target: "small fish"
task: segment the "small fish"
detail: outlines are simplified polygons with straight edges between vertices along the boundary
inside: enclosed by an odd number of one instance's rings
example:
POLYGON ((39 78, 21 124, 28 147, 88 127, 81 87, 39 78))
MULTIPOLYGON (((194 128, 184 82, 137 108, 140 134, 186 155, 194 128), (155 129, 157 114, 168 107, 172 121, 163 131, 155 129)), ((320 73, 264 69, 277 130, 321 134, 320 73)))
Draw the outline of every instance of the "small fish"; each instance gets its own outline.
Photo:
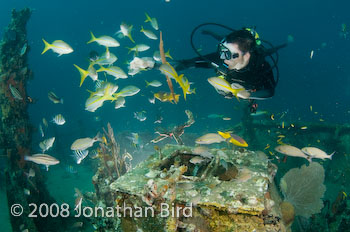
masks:
POLYGON ((295 157, 299 157, 304 158, 308 160, 310 160, 310 158, 303 152, 298 148, 290 145, 282 145, 275 147, 275 151, 276 151, 285 155, 295 157))
POLYGON ((136 95, 140 90, 139 88, 135 86, 130 85, 128 86, 127 86, 120 90, 120 92, 114 94, 113 96, 116 97, 124 97, 136 95))
POLYGON ((230 121, 232 119, 229 117, 223 117, 222 119, 225 121, 230 121))
POLYGON ((151 98, 148 98, 148 99, 151 104, 155 104, 155 97, 151 98))
POLYGON ((313 109, 312 105, 310 105, 310 111, 314 110, 313 109))
POLYGON ((125 98, 123 97, 118 97, 116 101, 115 102, 115 109, 119 109, 120 108, 125 107, 125 98))
POLYGON ((144 29, 142 25, 141 28, 140 32, 143 32, 144 35, 150 39, 155 40, 159 39, 158 38, 152 31, 144 29))
POLYGON ((30 190, 29 190, 25 188, 24 189, 24 194, 28 196, 30 195, 30 190))
POLYGON ((299 129, 303 130, 307 129, 307 126, 303 126, 299 129))
POLYGON ((158 87, 162 86, 162 83, 161 82, 157 80, 152 80, 154 81, 149 82, 146 80, 145 79, 146 85, 146 87, 150 86, 154 87, 158 87))
POLYGON ((209 133, 207 134, 206 134, 196 139, 195 142, 197 144, 207 144, 220 143, 226 140, 221 136, 219 134, 213 133, 209 133))
POLYGON ((239 136, 238 135, 226 132, 217 131, 219 132, 217 133, 225 139, 227 139, 227 141, 237 146, 244 147, 248 147, 248 145, 246 141, 242 138, 239 136))
POLYGON ((107 54, 106 52, 102 54, 98 59, 91 62, 90 65, 96 65, 94 64, 101 65, 114 65, 112 64, 118 60, 118 59, 113 53, 109 52, 107 54))
POLYGON ((138 148, 140 143, 140 138, 138 133, 131 133, 131 136, 127 137, 130 141, 131 140, 134 147, 138 148))
POLYGON ((206 160, 200 156, 193 156, 195 157, 191 158, 189 162, 193 164, 199 164, 203 162, 204 161, 206 160))
POLYGON ((59 163, 59 160, 49 155, 45 154, 35 154, 31 156, 24 156, 24 160, 29 161, 31 161, 35 163, 45 165, 47 170, 48 170, 49 166, 51 165, 55 165, 59 163))
POLYGON ((167 62, 166 62, 159 67, 159 69, 164 75, 174 79, 180 86, 183 91, 184 100, 186 100, 186 95, 189 94, 195 93, 195 89, 191 89, 190 86, 192 83, 188 82, 190 81, 183 75, 184 74, 178 75, 175 69, 167 62))
POLYGON ((274 118, 274 114, 271 114, 270 118, 272 119, 270 120, 276 120, 274 118))
POLYGON ((310 54, 310 59, 312 59, 314 54, 314 50, 312 50, 310 54))
POLYGON ((326 120, 320 118, 320 119, 318 120, 322 122, 326 120))
POLYGON ((48 150, 53 146, 55 139, 55 137, 54 137, 47 139, 39 143, 39 147, 41 148, 43 153, 48 150))
POLYGON ((22 48, 20 52, 20 56, 22 56, 26 53, 28 45, 26 44, 28 43, 25 43, 22 48))
POLYGON ((115 66, 111 66, 106 68, 102 66, 99 67, 101 68, 96 71, 97 73, 100 72, 104 71, 105 72, 110 75, 115 77, 115 80, 120 79, 124 79, 128 78, 128 75, 119 67, 115 66))
POLYGON ((23 98, 17 89, 10 84, 9 83, 9 88, 11 93, 15 100, 23 100, 23 98))
POLYGON ((151 26, 156 30, 157 30, 159 29, 157 20, 156 18, 152 18, 146 13, 145 12, 146 18, 145 22, 150 22, 151 26))
POLYGON ((331 161, 333 154, 334 156, 335 152, 329 155, 325 152, 318 148, 314 147, 305 147, 301 149, 302 151, 303 152, 313 158, 318 158, 323 160, 328 159, 330 159, 331 161))
POLYGON ((82 160, 86 158, 89 153, 89 151, 87 150, 74 150, 73 153, 73 157, 78 165, 79 164, 80 164, 82 160))
POLYGON ((35 177, 35 173, 34 169, 30 168, 28 173, 25 173, 28 178, 30 178, 35 177))
MULTIPOLYGON (((155 51, 153 55, 153 59, 158 62, 161 62, 161 58, 159 50, 155 51)), ((167 49, 169 50, 165 53, 165 57, 172 59, 173 59, 171 55, 170 54, 170 49, 167 49)))
POLYGON ((81 228, 83 226, 83 222, 75 222, 72 226, 72 228, 81 228))
POLYGON ((131 30, 132 32, 133 25, 130 25, 130 26, 124 23, 123 22, 120 26, 120 30, 114 34, 118 34, 123 36, 121 37, 128 37, 134 44, 135 42, 132 37, 131 34, 131 30))
POLYGON ((120 43, 116 40, 113 38, 109 36, 103 35, 105 36, 101 36, 97 38, 96 38, 92 32, 90 32, 91 36, 90 42, 89 40, 87 43, 88 44, 93 42, 97 42, 100 45, 107 47, 116 47, 120 46, 120 43))
MULTIPOLYGON (((208 78, 208 82, 218 91, 222 91, 226 93, 231 93, 238 99, 239 96, 238 95, 239 92, 246 91, 243 87, 235 89, 231 87, 231 86, 224 78, 218 77, 210 77, 212 78, 208 78)), ((248 98, 250 94, 247 91, 248 95, 246 97, 245 93, 242 98, 248 98)))
POLYGON ((63 99, 58 97, 54 92, 50 91, 49 93, 48 91, 48 96, 49 100, 50 100, 55 104, 63 104, 63 99))
POLYGON ((295 126, 294 124, 290 124, 290 125, 293 129, 295 126))
POLYGON ((63 118, 62 114, 59 114, 55 116, 54 117, 52 120, 52 122, 58 125, 62 125, 66 123, 64 122, 66 122, 64 116, 63 118))
POLYGON ((143 44, 137 44, 137 45, 131 48, 127 47, 128 51, 129 49, 128 54, 133 51, 136 53, 134 54, 138 54, 138 52, 148 51, 147 50, 151 47, 149 45, 143 44))
POLYGON ((162 123, 163 117, 160 115, 158 115, 156 121, 155 119, 154 123, 162 123))
MULTIPOLYGON (((154 98, 157 99, 162 102, 166 102, 168 101, 172 103, 173 103, 174 99, 172 94, 171 93, 163 92, 162 91, 160 92, 154 93, 154 98)), ((179 94, 175 94, 175 101, 178 102, 179 100, 179 96, 180 96, 179 94)))
POLYGON ((43 125, 44 125, 46 129, 48 127, 48 123, 46 119, 47 118, 42 118, 43 125))
POLYGON ((134 112, 134 118, 135 118, 140 121, 141 121, 141 122, 146 120, 147 119, 146 115, 146 111, 141 111, 139 112, 134 112))
POLYGON ((281 127, 282 125, 283 130, 285 125, 284 122, 283 120, 281 127))
POLYGON ((43 52, 40 54, 43 54, 50 49, 54 52, 60 55, 57 56, 60 56, 64 54, 68 54, 73 52, 74 51, 71 47, 70 45, 69 45, 65 42, 61 40, 56 40, 51 44, 48 43, 48 42, 43 39, 42 39, 44 43, 45 46, 43 52))
POLYGON ((192 151, 193 154, 199 155, 205 158, 213 159, 212 158, 214 157, 210 152, 208 148, 203 146, 197 146, 199 147, 195 147, 192 151))
POLYGON ((269 148, 270 148, 270 144, 267 144, 265 148, 263 149, 265 150, 269 148))
POLYGON ((95 142, 100 141, 101 141, 101 137, 99 132, 94 138, 88 138, 90 137, 84 138, 82 138, 75 140, 71 146, 71 150, 85 150, 90 147, 92 147, 95 142))
POLYGON ((40 123, 39 125, 39 131, 41 135, 41 137, 44 137, 45 136, 42 125, 40 123))

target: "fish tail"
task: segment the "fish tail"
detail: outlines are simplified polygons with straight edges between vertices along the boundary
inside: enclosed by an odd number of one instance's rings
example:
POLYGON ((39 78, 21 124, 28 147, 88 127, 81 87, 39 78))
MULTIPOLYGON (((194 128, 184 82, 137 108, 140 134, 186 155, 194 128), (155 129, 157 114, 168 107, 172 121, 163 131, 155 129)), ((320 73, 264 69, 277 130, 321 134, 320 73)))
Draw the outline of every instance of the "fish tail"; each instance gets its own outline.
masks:
POLYGON ((127 35, 130 40, 134 43, 135 43, 134 39, 132 38, 131 33, 127 33, 129 34, 127 35))
POLYGON ((335 150, 329 157, 330 160, 332 160, 332 156, 335 154, 335 150))
POLYGON ((87 44, 94 42, 96 39, 96 38, 92 32, 93 31, 90 31, 91 37, 90 41, 87 42, 87 44))
POLYGON ((150 22, 151 20, 150 16, 145 12, 146 18, 147 19, 143 22, 150 22))
POLYGON ((52 45, 48 43, 48 42, 43 39, 42 39, 44 43, 45 46, 43 52, 40 54, 43 54, 50 49, 51 49, 52 45))
POLYGON ((97 71, 96 69, 96 72, 101 72, 106 70, 106 68, 104 68, 104 67, 100 65, 100 67, 97 71))
POLYGON ((165 56, 171 59, 173 59, 171 55, 170 54, 170 49, 168 49, 168 50, 165 54, 165 56))
POLYGON ((84 81, 88 75, 88 71, 83 69, 78 66, 74 64, 74 65, 78 70, 81 76, 80 87, 81 87, 84 81))
POLYGON ((150 84, 151 83, 147 81, 147 80, 145 80, 146 84, 146 89, 150 84))

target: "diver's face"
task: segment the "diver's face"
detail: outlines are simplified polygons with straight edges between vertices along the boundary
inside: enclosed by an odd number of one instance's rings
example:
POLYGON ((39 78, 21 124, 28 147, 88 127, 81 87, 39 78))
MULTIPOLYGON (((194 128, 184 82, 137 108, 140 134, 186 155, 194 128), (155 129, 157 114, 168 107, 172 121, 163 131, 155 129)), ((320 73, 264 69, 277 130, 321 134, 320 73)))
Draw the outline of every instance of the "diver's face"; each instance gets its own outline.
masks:
POLYGON ((228 67, 229 70, 239 70, 243 68, 249 63, 250 53, 248 52, 247 51, 244 55, 243 52, 238 48, 238 44, 234 43, 226 43, 226 41, 223 45, 228 48, 233 55, 230 60, 226 59, 225 58, 224 62, 228 67), (238 58, 237 56, 238 54, 238 58))

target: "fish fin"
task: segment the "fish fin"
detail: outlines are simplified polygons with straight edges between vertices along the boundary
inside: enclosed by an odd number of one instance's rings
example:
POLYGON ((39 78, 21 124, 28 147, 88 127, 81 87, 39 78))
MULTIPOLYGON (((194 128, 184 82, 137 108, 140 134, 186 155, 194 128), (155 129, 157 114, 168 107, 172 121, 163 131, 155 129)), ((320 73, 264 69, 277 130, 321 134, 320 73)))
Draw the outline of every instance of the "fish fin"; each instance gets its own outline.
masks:
POLYGON ((43 54, 50 49, 51 49, 52 45, 48 43, 48 42, 43 39, 42 39, 44 43, 45 46, 43 52, 40 54, 43 54))
POLYGON ((329 157, 330 160, 332 160, 332 156, 335 154, 335 150, 329 157))
POLYGON ((78 70, 81 76, 80 87, 81 87, 84 81, 88 75, 88 71, 83 69, 78 66, 74 64, 73 64, 78 70))
POLYGON ((90 31, 91 37, 91 39, 86 43, 88 44, 93 42, 97 39, 96 38, 92 32, 93 31, 90 31))
POLYGON ((146 80, 145 79, 146 84, 146 88, 149 86, 150 82, 149 82, 146 80))

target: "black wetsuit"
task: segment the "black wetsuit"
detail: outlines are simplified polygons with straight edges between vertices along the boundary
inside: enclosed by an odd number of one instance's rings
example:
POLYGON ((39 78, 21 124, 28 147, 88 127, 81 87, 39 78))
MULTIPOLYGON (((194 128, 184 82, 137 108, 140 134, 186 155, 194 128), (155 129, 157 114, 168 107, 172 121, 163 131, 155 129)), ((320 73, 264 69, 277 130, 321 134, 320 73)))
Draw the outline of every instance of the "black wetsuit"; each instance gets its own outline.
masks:
MULTIPOLYGON (((247 66, 240 70, 229 70, 223 66, 223 60, 221 60, 218 53, 212 53, 204 56, 206 59, 199 57, 194 58, 175 62, 174 67, 178 71, 190 68, 215 68, 219 76, 223 74, 225 78, 230 84, 235 83, 242 85, 245 89, 249 90, 251 94, 249 99, 264 99, 268 98, 273 97, 276 84, 271 66, 265 59, 266 55, 262 50, 257 49, 251 53, 251 57, 247 66), (208 62, 212 60, 212 63, 208 62)), ((232 95, 224 95, 227 97, 232 97, 232 95)))

